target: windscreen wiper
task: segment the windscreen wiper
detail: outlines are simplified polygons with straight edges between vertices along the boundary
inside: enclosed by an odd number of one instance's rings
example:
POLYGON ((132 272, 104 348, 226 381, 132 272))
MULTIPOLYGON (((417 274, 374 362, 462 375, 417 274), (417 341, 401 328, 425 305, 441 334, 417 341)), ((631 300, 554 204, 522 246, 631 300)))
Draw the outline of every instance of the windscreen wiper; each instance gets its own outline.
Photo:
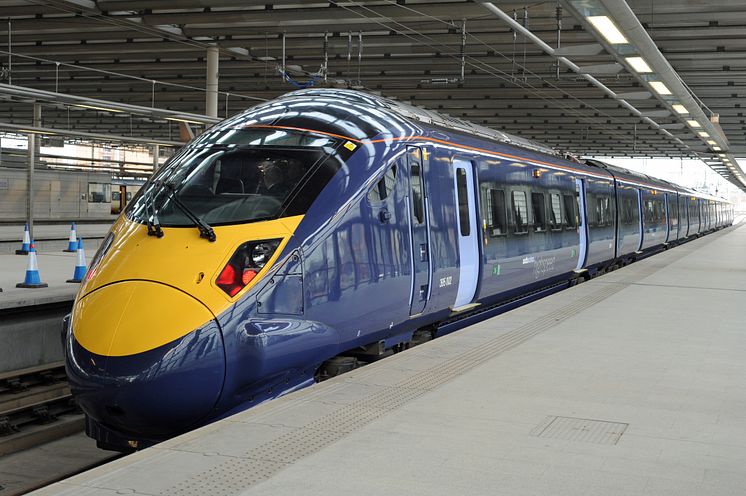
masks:
POLYGON ((208 239, 208 241, 212 242, 216 241, 216 234, 211 226, 198 216, 181 201, 176 195, 176 190, 173 185, 167 182, 162 183, 171 191, 170 198, 174 203, 189 219, 198 229, 201 237, 208 239))
POLYGON ((147 217, 147 232, 148 236, 155 236, 158 238, 162 238, 164 234, 157 216, 157 209, 155 203, 157 193, 155 190, 157 183, 154 183, 145 200, 145 214, 147 217), (152 217, 148 212, 148 206, 150 206, 152 211, 152 217))

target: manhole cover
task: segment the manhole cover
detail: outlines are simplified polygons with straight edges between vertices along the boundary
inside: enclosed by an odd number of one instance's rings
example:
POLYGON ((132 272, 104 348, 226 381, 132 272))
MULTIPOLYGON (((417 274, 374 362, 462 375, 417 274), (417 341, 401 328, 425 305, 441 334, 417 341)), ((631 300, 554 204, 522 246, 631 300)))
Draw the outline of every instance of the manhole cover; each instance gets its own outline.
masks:
POLYGON ((531 435, 539 437, 600 444, 615 445, 630 424, 598 420, 557 416, 549 416, 544 421, 531 431, 531 435))

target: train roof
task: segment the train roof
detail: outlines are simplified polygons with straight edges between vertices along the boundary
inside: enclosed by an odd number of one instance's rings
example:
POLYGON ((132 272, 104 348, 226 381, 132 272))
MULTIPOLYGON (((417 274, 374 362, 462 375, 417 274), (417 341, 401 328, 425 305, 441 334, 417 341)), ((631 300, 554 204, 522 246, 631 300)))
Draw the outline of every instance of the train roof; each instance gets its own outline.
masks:
POLYGON ((374 94, 357 90, 318 88, 311 88, 296 91, 286 94, 286 96, 331 96, 361 104, 382 108, 404 118, 485 138, 495 141, 558 157, 563 156, 560 152, 549 146, 538 142, 482 126, 438 112, 374 94))

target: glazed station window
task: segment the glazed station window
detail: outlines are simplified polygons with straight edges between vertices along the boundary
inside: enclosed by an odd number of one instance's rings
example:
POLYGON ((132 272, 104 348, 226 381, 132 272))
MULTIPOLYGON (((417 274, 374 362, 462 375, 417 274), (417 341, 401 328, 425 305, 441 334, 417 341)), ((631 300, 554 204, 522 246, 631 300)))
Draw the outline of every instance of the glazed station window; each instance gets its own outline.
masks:
POLYGON ((396 184, 396 165, 392 165, 385 173, 383 177, 375 184, 368 194, 368 197, 371 202, 380 202, 389 197, 396 184))
POLYGON ((546 217, 546 207, 545 198, 543 193, 532 193, 532 206, 534 218, 534 230, 537 232, 545 232, 547 228, 546 217))
POLYGON ((561 204, 562 206, 561 196, 558 194, 550 194, 550 201, 549 222, 551 230, 557 231, 562 229, 562 211, 561 204))
POLYGON ((521 191, 512 191, 512 209, 515 231, 516 234, 527 233, 528 217, 528 213, 526 193, 521 191))
POLYGON ((88 183, 88 203, 111 203, 111 185, 103 183, 88 183))

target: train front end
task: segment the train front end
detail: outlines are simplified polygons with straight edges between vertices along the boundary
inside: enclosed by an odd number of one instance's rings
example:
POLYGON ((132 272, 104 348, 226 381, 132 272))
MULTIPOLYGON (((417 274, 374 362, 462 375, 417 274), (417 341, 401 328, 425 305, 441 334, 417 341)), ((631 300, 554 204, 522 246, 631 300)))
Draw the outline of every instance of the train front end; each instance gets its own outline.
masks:
MULTIPOLYGON (((329 134, 281 127, 224 125, 207 132, 173 157, 148 182, 114 225, 95 257, 64 327, 66 367, 74 395, 87 417, 87 433, 104 448, 122 450, 143 448, 221 417, 235 405, 235 389, 244 387, 243 398, 251 392, 253 380, 260 388, 262 377, 248 377, 239 385, 232 371, 247 340, 240 326, 225 323, 249 321, 256 310, 256 292, 267 283, 267 276, 292 257, 298 243, 296 234, 307 210, 356 147, 354 143, 329 134)), ((259 375, 266 367, 239 363, 237 368, 256 369, 259 375)))

